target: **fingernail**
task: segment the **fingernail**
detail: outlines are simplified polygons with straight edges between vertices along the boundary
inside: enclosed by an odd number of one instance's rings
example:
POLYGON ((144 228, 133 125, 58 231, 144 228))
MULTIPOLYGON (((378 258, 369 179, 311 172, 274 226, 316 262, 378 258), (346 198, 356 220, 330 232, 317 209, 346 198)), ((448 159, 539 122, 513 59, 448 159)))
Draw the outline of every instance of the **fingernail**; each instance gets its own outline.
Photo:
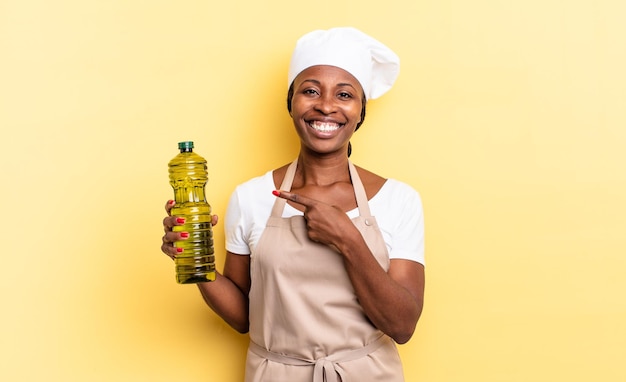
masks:
POLYGON ((174 200, 169 200, 168 203, 169 205, 173 205, 174 204, 174 200))
POLYGON ((176 222, 180 224, 184 224, 185 223, 185 219, 183 218, 178 218, 177 217, 176 222))
POLYGON ((189 237, 189 233, 187 232, 181 232, 180 235, 182 238, 187 238, 189 237))
POLYGON ((183 248, 177 247, 176 250, 178 253, 182 253, 183 252, 183 248))
POLYGON ((280 191, 276 190, 275 190, 271 192, 273 193, 272 194, 276 196, 280 196, 280 191))

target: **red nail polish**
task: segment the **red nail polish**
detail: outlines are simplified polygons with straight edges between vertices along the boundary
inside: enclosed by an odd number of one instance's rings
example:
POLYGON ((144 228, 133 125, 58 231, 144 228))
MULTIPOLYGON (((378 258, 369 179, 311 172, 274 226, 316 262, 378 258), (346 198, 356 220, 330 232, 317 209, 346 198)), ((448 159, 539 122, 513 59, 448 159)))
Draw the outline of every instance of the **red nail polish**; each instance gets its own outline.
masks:
POLYGON ((187 238, 189 237, 189 233, 187 232, 181 232, 180 235, 182 238, 187 238))
POLYGON ((174 200, 169 200, 168 203, 169 205, 173 205, 174 204, 174 200))
POLYGON ((275 190, 271 192, 273 193, 272 194, 276 196, 280 196, 280 191, 276 190, 275 190))
POLYGON ((176 250, 178 253, 182 253, 183 252, 183 248, 177 247, 176 250))
POLYGON ((176 222, 180 224, 184 224, 185 223, 185 219, 183 218, 178 218, 177 217, 176 222))

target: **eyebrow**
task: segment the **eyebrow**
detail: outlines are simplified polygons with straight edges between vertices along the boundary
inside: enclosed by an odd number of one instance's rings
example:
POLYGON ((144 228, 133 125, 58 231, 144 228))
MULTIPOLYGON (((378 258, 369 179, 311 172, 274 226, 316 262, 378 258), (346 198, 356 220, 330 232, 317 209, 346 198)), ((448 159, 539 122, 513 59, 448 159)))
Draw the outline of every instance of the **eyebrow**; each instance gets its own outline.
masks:
MULTIPOLYGON (((321 85, 321 82, 315 79, 306 79, 302 81, 302 83, 311 82, 317 85, 321 85)), ((356 90, 356 89, 352 84, 348 83, 339 83, 335 85, 339 87, 347 86, 352 88, 356 90)))

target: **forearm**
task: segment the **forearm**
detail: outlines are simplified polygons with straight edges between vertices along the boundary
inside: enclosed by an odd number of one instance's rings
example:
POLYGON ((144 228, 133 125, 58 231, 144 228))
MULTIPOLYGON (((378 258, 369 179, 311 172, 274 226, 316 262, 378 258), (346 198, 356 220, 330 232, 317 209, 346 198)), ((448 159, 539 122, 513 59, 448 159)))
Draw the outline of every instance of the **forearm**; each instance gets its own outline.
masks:
POLYGON ((418 320, 421 314, 423 303, 423 296, 420 289, 419 280, 410 280, 411 290, 397 281, 387 272, 382 268, 369 249, 360 234, 357 236, 351 235, 350 239, 343 241, 339 248, 343 256, 346 269, 356 293, 358 299, 365 313, 374 326, 394 339, 398 343, 408 342, 414 331, 418 320))
POLYGON ((236 284, 220 273, 216 271, 216 280, 211 282, 197 284, 200 291, 207 305, 227 323, 236 330, 241 333, 245 333, 249 331, 248 298, 246 294, 238 288, 236 284))

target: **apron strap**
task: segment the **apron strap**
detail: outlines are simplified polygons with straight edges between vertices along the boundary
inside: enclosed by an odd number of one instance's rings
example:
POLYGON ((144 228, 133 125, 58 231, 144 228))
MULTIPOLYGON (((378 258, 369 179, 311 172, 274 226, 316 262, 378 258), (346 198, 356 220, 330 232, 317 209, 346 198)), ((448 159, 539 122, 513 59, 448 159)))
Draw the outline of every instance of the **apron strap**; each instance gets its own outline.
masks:
MULTIPOLYGON (((353 186, 356 200, 360 216, 369 217, 371 216, 368 201, 364 187, 361 181, 355 166, 353 165, 351 161, 348 161, 350 176, 353 186)), ((294 179, 298 161, 297 158, 289 165, 280 188, 281 190, 290 191, 294 179)), ((272 209, 271 216, 281 218, 286 202, 286 200, 282 198, 276 198, 275 202, 272 209)))
POLYGON ((249 345, 249 350, 260 357, 264 358, 271 361, 294 366, 314 366, 313 382, 338 382, 337 375, 341 377, 341 382, 353 382, 347 380, 342 370, 337 364, 343 362, 353 361, 366 356, 372 353, 381 347, 385 342, 389 341, 389 337, 383 334, 376 340, 361 348, 340 352, 315 360, 310 360, 272 352, 251 341, 249 345))
MULTIPOLYGON (((295 175, 298 159, 296 158, 290 165, 287 170, 285 176, 281 185, 280 190, 290 191, 295 175)), ((281 198, 277 197, 274 204, 272 209, 271 216, 274 217, 281 218, 286 203, 286 199, 281 198)))
POLYGON ((363 217, 370 217, 371 214, 368 201, 364 187, 361 181, 355 166, 349 160, 349 165, 350 175, 354 190, 358 208, 359 210, 359 215, 363 217))

